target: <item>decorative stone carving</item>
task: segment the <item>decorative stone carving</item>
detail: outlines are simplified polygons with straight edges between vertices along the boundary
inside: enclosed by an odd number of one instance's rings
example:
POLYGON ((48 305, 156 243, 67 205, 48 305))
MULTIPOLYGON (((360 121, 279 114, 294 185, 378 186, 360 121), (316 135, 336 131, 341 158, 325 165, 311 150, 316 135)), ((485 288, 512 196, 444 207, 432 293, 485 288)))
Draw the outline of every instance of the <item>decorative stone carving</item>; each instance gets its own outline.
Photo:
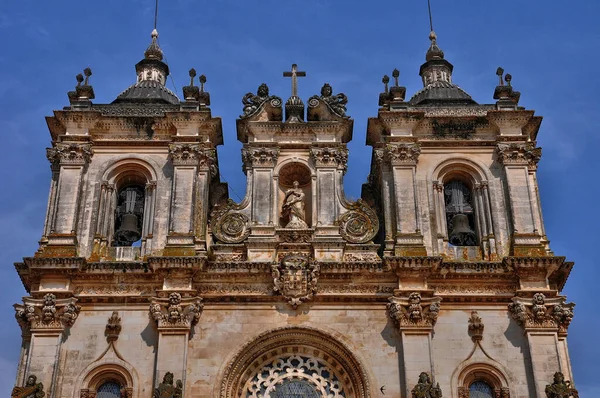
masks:
POLYGON ((196 166, 203 168, 210 168, 212 177, 216 176, 216 152, 213 148, 205 147, 204 145, 196 144, 169 144, 169 155, 174 165, 179 166, 187 165, 196 166))
POLYGON ((435 386, 430 376, 427 372, 421 372, 418 383, 415 386, 411 391, 412 398, 442 398, 442 392, 438 382, 435 386))
POLYGON ((93 153, 91 144, 61 143, 56 143, 53 148, 47 148, 46 152, 48 160, 53 164, 59 163, 60 164, 84 165, 90 162, 93 153))
POLYGON ((484 325, 481 319, 476 311, 472 311, 471 316, 469 319, 468 331, 469 335, 474 342, 481 341, 483 337, 484 325))
POLYGON ((560 333, 566 333, 574 315, 573 313, 574 303, 565 303, 566 298, 561 296, 549 299, 547 299, 543 293, 536 293, 529 303, 525 299, 517 297, 513 297, 513 303, 509 304, 509 310, 513 318, 521 326, 527 328, 558 328, 560 333))
POLYGON ((244 106, 243 109, 243 115, 239 116, 242 119, 250 117, 256 114, 264 105, 268 101, 270 101, 270 105, 275 108, 282 108, 282 102, 281 98, 274 96, 269 96, 269 90, 268 86, 263 82, 258 88, 256 95, 252 93, 248 93, 243 97, 242 102, 244 106))
POLYGON ((311 154, 314 160, 317 167, 332 167, 341 168, 345 174, 347 169, 348 155, 348 150, 344 147, 327 147, 323 148, 319 147, 311 148, 311 154))
POLYGON ((71 327, 77 318, 81 307, 76 305, 77 299, 73 298, 57 300, 54 294, 48 293, 41 299, 26 298, 23 305, 15 305, 16 314, 15 315, 21 327, 28 327, 32 329, 47 329, 71 327))
POLYGON ((321 96, 313 96, 309 98, 308 103, 309 108, 308 115, 308 121, 319 120, 327 120, 330 119, 313 110, 321 103, 325 104, 328 111, 338 117, 347 118, 346 113, 346 107, 348 100, 345 94, 341 93, 333 95, 332 87, 326 82, 321 89, 321 96))
POLYGON ((307 229, 308 227, 306 222, 305 207, 305 195, 303 191, 299 186, 299 181, 293 181, 293 187, 289 189, 285 192, 284 202, 282 206, 281 218, 287 221, 284 228, 293 229, 307 229))
POLYGON ((545 391, 547 398, 579 398, 578 392, 575 388, 571 387, 571 381, 565 381, 564 373, 560 372, 556 372, 554 375, 554 379, 552 384, 546 386, 545 391))
POLYGON ((366 243, 372 240, 377 234, 379 230, 379 218, 373 209, 362 199, 359 199, 355 202, 353 202, 347 207, 349 211, 340 216, 337 222, 340 234, 344 239, 351 243, 366 243))
POLYGON ((168 299, 158 298, 153 298, 150 307, 150 314, 153 319, 158 322, 158 328, 181 328, 188 329, 198 321, 202 310, 204 306, 200 297, 190 298, 183 299, 180 293, 174 292, 170 294, 168 299))
POLYGON ((499 161, 504 164, 523 164, 535 169, 542 155, 542 149, 538 147, 537 149, 533 143, 498 143, 496 150, 499 161))
POLYGON ((178 379, 175 385, 173 385, 174 379, 174 375, 170 372, 166 372, 163 378, 163 380, 155 390, 153 394, 153 398, 181 398, 183 390, 183 385, 182 381, 178 379))
POLYGON ((401 143, 399 144, 387 144, 385 152, 385 155, 392 165, 416 164, 421 151, 420 145, 416 143, 401 143))
POLYGON ((279 148, 275 147, 247 147, 242 149, 242 160, 244 173, 246 173, 249 168, 254 167, 275 167, 279 153, 279 148))
POLYGON ((210 223, 212 232, 218 240, 224 243, 239 243, 245 240, 250 234, 249 220, 247 216, 239 211, 241 207, 229 198, 225 204, 217 205, 214 208, 211 214, 211 219, 210 223))
POLYGON ((317 293, 317 282, 320 271, 319 265, 306 256, 299 254, 291 254, 286 256, 282 259, 280 264, 272 264, 271 271, 274 283, 274 291, 283 295, 294 308, 295 308, 304 301, 310 300, 317 293))
POLYGON ((11 398, 41 398, 45 396, 44 387, 42 383, 37 383, 37 376, 30 374, 24 387, 14 387, 11 394, 11 398))
POLYGON ((389 317, 398 324, 400 328, 433 328, 437 320, 440 308, 441 297, 435 297, 423 299, 420 293, 416 292, 412 292, 408 297, 390 297, 387 306, 389 317))
POLYGON ((121 331, 121 319, 119 316, 117 311, 113 311, 112 315, 108 320, 105 330, 105 334, 108 342, 113 342, 117 340, 121 331))

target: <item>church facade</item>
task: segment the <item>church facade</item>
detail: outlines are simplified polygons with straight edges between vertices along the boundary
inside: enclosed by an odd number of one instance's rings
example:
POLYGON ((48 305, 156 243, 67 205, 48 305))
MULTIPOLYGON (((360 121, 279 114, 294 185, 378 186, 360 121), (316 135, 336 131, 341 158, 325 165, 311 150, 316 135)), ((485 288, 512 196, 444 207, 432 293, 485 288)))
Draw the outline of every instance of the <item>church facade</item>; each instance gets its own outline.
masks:
POLYGON ((46 118, 53 144, 47 151, 52 173, 48 209, 38 252, 14 265, 29 295, 14 307, 24 337, 13 397, 88 398, 203 397, 321 397, 510 398, 575 397, 566 337, 574 306, 560 293, 574 264, 552 252, 544 228, 536 177, 541 151, 535 144, 542 118, 519 105, 519 95, 500 67, 492 104, 478 104, 452 81, 453 66, 446 60, 433 31, 425 62, 419 69, 424 87, 408 99, 397 70, 385 77, 377 114, 368 120, 367 145, 372 147, 371 169, 360 200, 350 201, 344 196, 343 183, 354 122, 346 113, 347 98, 328 85, 304 102, 297 94, 297 79, 304 74, 295 65, 283 75, 292 79, 292 95, 286 100, 271 94, 265 83, 243 97, 237 128, 248 189, 240 204, 229 199, 227 185, 220 181, 217 151, 223 140, 220 118, 212 116, 205 78, 190 70, 190 84, 183 88, 183 100, 164 86, 169 73, 154 31, 144 58, 136 66, 137 81, 109 104, 95 104, 89 69, 77 77, 76 89, 68 93, 70 105, 46 118))

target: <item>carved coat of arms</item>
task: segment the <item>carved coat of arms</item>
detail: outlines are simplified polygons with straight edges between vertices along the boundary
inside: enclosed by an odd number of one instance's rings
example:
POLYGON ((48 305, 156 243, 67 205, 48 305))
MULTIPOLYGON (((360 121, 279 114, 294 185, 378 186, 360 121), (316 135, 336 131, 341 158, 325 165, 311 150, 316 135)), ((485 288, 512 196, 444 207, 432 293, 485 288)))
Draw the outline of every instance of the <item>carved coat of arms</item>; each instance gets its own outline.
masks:
POLYGON ((319 273, 319 266, 308 257, 304 255, 296 254, 291 254, 286 256, 282 259, 280 264, 273 264, 271 269, 274 282, 274 291, 283 295, 294 308, 295 308, 304 301, 309 300, 313 297, 317 290, 317 281, 319 273))

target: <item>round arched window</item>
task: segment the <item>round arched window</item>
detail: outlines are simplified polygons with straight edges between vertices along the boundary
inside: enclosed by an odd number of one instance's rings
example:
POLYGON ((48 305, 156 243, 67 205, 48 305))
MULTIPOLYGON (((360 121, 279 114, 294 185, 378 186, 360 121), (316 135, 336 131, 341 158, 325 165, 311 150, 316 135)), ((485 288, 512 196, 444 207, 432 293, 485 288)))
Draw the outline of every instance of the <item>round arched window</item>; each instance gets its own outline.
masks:
POLYGON ((121 398, 121 386, 117 383, 113 381, 109 381, 102 384, 97 390, 96 398, 121 398))
POLYGON ((494 398, 494 394, 493 389, 487 382, 479 380, 472 383, 469 388, 469 398, 494 398))

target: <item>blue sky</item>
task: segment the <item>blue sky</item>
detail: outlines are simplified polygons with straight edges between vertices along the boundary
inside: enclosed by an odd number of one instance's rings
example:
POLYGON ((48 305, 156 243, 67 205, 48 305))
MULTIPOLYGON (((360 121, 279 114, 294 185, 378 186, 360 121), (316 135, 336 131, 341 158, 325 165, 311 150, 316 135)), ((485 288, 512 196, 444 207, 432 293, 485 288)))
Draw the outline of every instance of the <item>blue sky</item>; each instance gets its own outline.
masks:
MULTIPOLYGON (((538 175, 547 232, 556 255, 564 255, 576 265, 564 292, 578 307, 568 337, 576 384, 583 397, 600 396, 599 366, 600 346, 594 333, 600 326, 591 292, 600 281, 600 269, 597 265, 599 184, 593 179, 599 168, 597 123, 600 87, 598 73, 600 33, 597 22, 600 1, 502 1, 432 0, 434 21, 440 47, 454 67, 454 81, 481 103, 492 103, 498 65, 513 75, 513 86, 522 93, 520 104, 545 117, 537 141, 544 151, 538 175)), ((348 113, 356 121, 345 183, 346 195, 356 198, 369 170, 370 152, 365 145, 366 118, 376 116, 378 93, 382 90, 381 77, 398 67, 409 97, 422 86, 418 71, 429 43, 426 0, 391 1, 317 0, 292 1, 162 0, 159 18, 160 43, 174 78, 167 85, 181 96, 181 87, 187 83, 190 67, 207 76, 213 115, 222 117, 225 145, 219 151, 222 178, 230 184, 235 201, 245 190, 245 180, 241 169, 240 144, 236 139, 235 119, 241 112, 241 97, 265 81, 273 94, 288 98, 291 83, 281 75, 293 62, 308 73, 299 83, 299 95, 306 100, 326 82, 349 96, 348 113)), ((56 1, 1 1, 0 6, 0 77, 1 188, 0 193, 0 314, 5 321, 0 330, 0 396, 7 396, 13 383, 20 349, 20 333, 11 308, 25 294, 12 263, 34 254, 41 234, 51 173, 44 149, 51 144, 44 117, 68 104, 67 93, 76 84, 75 75, 90 66, 97 103, 110 102, 135 80, 134 66, 151 40, 154 0, 56 1)))

